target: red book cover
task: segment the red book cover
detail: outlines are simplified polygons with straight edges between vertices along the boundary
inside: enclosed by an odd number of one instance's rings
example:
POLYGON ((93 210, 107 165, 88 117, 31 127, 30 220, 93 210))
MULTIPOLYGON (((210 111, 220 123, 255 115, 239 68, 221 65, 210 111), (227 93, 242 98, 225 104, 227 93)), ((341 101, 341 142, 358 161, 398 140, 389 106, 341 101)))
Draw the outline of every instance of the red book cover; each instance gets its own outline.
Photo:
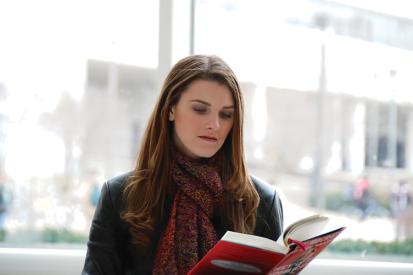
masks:
POLYGON ((325 221, 325 218, 320 216, 314 216, 295 223, 287 229, 283 236, 285 245, 284 246, 272 240, 257 236, 228 231, 224 236, 194 267, 188 274, 193 275, 222 274, 227 274, 231 275, 240 274, 269 274, 273 275, 284 274, 297 274, 313 259, 323 250, 340 234, 344 227, 337 228, 308 238, 308 234, 312 234, 317 228, 315 225, 325 221))
POLYGON ((264 274, 276 275, 289 274, 297 274, 301 271, 320 253, 346 228, 342 227, 341 228, 306 241, 302 242, 301 245, 295 245, 291 246, 290 250, 281 261, 277 263, 269 272, 264 274))
POLYGON ((285 256, 283 253, 279 253, 253 247, 238 244, 221 240, 202 259, 188 274, 191 275, 195 274, 199 275, 214 274, 226 274, 230 275, 234 274, 266 274, 274 267, 274 263, 280 262, 285 256))

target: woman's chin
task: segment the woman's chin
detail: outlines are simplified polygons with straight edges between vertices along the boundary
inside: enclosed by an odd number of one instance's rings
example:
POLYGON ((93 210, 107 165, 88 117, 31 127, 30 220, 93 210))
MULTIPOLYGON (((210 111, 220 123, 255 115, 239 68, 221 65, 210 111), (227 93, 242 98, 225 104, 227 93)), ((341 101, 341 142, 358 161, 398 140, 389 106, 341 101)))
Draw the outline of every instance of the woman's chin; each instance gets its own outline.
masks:
POLYGON ((217 151, 213 150, 215 151, 207 150, 209 151, 203 150, 202 151, 196 152, 195 151, 195 155, 199 158, 209 158, 213 157, 216 153, 217 151))

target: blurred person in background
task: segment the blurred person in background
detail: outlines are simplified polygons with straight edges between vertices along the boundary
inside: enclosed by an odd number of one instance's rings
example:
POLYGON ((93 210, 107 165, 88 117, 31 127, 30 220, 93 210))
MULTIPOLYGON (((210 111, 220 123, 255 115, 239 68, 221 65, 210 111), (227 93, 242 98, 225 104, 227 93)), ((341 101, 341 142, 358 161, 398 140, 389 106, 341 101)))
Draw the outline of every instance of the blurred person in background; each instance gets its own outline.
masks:
POLYGON ((396 226, 396 240, 403 240, 408 236, 409 215, 412 210, 411 208, 412 202, 412 196, 409 190, 407 182, 405 180, 401 180, 393 189, 391 193, 390 200, 390 207, 392 215, 395 220, 396 226))
POLYGON ((89 173, 88 182, 89 186, 88 199, 89 205, 95 208, 97 205, 100 197, 101 183, 102 178, 101 173, 98 169, 92 169, 89 173))
POLYGON ((86 178, 84 184, 82 188, 82 196, 83 198, 85 215, 88 221, 91 221, 95 210, 99 201, 102 184, 102 173, 96 168, 92 168, 87 171, 86 178))
POLYGON ((363 175, 357 182, 354 188, 353 193, 353 200, 357 207, 360 212, 360 217, 362 220, 370 216, 379 217, 389 217, 390 215, 388 209, 380 205, 374 195, 372 191, 371 182, 367 175, 363 175))
POLYGON ((238 81, 229 66, 221 59, 215 56, 193 55, 180 60, 172 69, 165 80, 159 97, 148 123, 134 171, 114 178, 104 184, 91 226, 83 274, 186 274, 217 242, 227 230, 253 234, 277 240, 283 229, 283 215, 281 202, 277 192, 266 183, 249 175, 244 161, 243 136, 243 100, 238 81))
POLYGON ((363 175, 356 183, 356 184, 353 191, 353 199, 357 206, 361 212, 361 218, 363 218, 367 217, 370 200, 370 189, 369 191, 370 183, 367 175, 363 175))

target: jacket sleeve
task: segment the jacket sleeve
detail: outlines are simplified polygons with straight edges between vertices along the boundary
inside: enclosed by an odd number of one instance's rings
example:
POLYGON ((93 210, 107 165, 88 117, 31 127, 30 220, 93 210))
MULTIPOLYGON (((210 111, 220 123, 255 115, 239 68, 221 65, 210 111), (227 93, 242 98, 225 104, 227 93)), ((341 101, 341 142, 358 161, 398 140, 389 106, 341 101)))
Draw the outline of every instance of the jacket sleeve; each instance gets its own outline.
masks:
POLYGON ((279 194, 274 186, 271 186, 257 177, 251 177, 260 196, 260 201, 257 214, 257 221, 255 234, 264 237, 274 240, 277 240, 283 232, 283 209, 281 201, 279 194))
POLYGON ((94 214, 89 236, 89 240, 87 244, 87 252, 85 262, 82 273, 82 275, 88 275, 103 274, 108 275, 123 274, 122 265, 119 253, 119 236, 117 236, 117 228, 119 217, 112 200, 108 183, 105 183, 102 188, 100 198, 94 214))

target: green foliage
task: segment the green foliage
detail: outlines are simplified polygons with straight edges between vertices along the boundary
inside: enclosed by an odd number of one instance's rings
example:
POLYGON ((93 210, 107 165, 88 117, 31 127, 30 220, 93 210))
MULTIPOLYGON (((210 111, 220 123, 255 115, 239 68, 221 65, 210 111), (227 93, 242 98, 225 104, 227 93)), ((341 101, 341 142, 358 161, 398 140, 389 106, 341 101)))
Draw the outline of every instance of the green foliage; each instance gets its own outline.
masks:
POLYGON ((42 231, 42 240, 43 242, 52 243, 85 243, 87 240, 87 236, 86 236, 82 234, 70 231, 71 230, 63 229, 48 228, 42 231))
POLYGON ((337 241, 332 244, 327 249, 332 252, 353 253, 381 254, 382 255, 413 255, 413 239, 403 241, 383 242, 371 241, 371 242, 360 240, 345 240, 337 241))
POLYGON ((326 209, 329 210, 344 214, 348 216, 353 217, 364 218, 368 216, 375 217, 380 217, 387 218, 391 216, 388 203, 378 199, 373 195, 366 200, 366 207, 363 212, 358 206, 356 201, 353 200, 351 195, 352 191, 350 189, 345 192, 333 192, 327 193, 326 198, 326 209))
POLYGON ((336 211, 340 210, 340 208, 347 207, 356 207, 355 203, 354 202, 351 198, 351 194, 345 194, 336 192, 334 193, 327 193, 325 198, 326 208, 326 209, 336 211))

